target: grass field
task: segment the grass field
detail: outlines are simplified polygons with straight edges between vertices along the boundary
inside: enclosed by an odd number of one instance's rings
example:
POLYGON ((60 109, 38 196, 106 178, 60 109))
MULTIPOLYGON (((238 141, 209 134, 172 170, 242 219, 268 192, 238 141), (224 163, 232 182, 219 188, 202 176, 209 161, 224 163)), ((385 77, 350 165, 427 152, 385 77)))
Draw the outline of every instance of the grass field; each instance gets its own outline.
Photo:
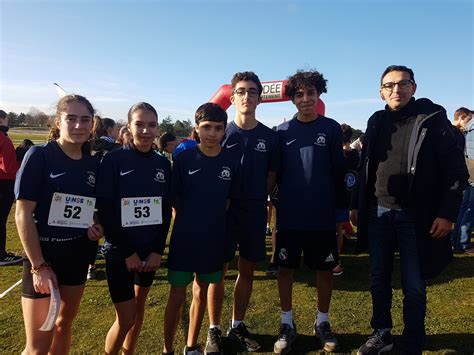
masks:
MULTIPOLYGON (((457 353, 472 354, 474 347, 474 278, 474 256, 457 256, 445 272, 439 277, 429 282, 428 290, 427 337, 426 353, 457 353)), ((336 278, 330 315, 333 328, 338 334, 341 354, 355 352, 370 331, 369 322, 371 311, 368 277, 368 255, 355 256, 349 251, 342 256, 345 273, 336 278)), ((114 318, 114 309, 109 296, 105 276, 104 263, 100 260, 98 264, 98 280, 88 280, 79 315, 74 324, 73 353, 97 354, 102 352, 105 335, 114 318)), ((263 352, 271 353, 279 324, 279 303, 275 279, 265 276, 266 263, 261 263, 258 268, 255 279, 254 290, 246 321, 263 347, 263 352)), ((297 274, 294 290, 294 310, 300 336, 294 349, 294 354, 318 354, 321 350, 320 344, 312 335, 316 295, 314 289, 315 281, 311 272, 303 268, 297 274)), ((159 270, 149 296, 144 325, 139 342, 138 354, 161 353, 163 316, 168 294, 165 270, 159 270)), ((21 314, 19 286, 0 301, 0 354, 21 353, 25 340, 21 314)), ((397 341, 402 330, 401 309, 402 296, 398 271, 394 273, 394 298, 393 307, 395 340, 397 341)), ((0 291, 4 290, 21 278, 21 266, 0 267, 0 291)), ((236 266, 233 262, 227 280, 223 319, 226 326, 231 316, 231 301, 233 282, 236 276, 236 266)), ((12 212, 8 224, 9 234, 7 248, 20 254, 21 247, 14 224, 12 212)), ((177 336, 177 349, 183 349, 188 314, 184 312, 177 336)), ((199 342, 205 344, 206 320, 199 342)), ((231 352, 226 344, 226 355, 231 352)), ((352 240, 347 249, 353 249, 352 240)))
POLYGON ((33 143, 37 144, 41 144, 45 143, 48 135, 48 131, 37 131, 23 130, 12 128, 8 133, 9 136, 12 141, 14 146, 17 147, 23 140, 23 139, 27 138, 33 141, 33 143))
MULTIPOLYGON (((462 255, 457 257, 442 275, 428 283, 428 309, 426 321, 427 337, 426 354, 452 353, 461 354, 474 354, 474 257, 462 255)), ((330 315, 332 327, 337 334, 340 344, 340 353, 354 353, 370 332, 371 301, 369 288, 368 255, 353 255, 354 241, 350 241, 342 258, 345 271, 343 275, 336 277, 330 315)), ((103 260, 98 260, 98 280, 88 280, 79 315, 74 323, 72 352, 80 354, 102 354, 105 336, 114 318, 114 309, 108 293, 103 260)), ((262 346, 262 353, 271 353, 280 321, 280 311, 276 280, 265 275, 266 263, 261 263, 255 277, 254 289, 246 321, 262 346)), ((298 271, 294 288, 294 308, 296 324, 300 335, 294 348, 293 354, 317 354, 322 352, 320 343, 312 334, 316 299, 314 275, 303 267, 298 271)), ((157 274, 148 299, 145 320, 138 347, 138 354, 160 354, 162 349, 162 332, 163 316, 169 289, 166 279, 166 270, 161 269, 157 274)), ((21 285, 0 301, 0 354, 18 354, 23 350, 25 340, 20 303, 21 285)), ((393 285, 393 309, 395 342, 398 343, 402 328, 402 295, 398 270, 398 262, 396 262, 393 285)), ((226 295, 223 313, 223 328, 231 317, 231 302, 233 283, 236 277, 236 263, 233 262, 226 280, 226 295)), ((21 278, 21 266, 0 267, 0 293, 21 278)), ((7 249, 18 253, 22 250, 14 223, 12 210, 8 223, 7 249)), ((187 309, 184 310, 177 336, 176 353, 182 351, 187 324, 187 309)), ((201 332, 200 343, 205 344, 207 318, 201 332)), ((224 354, 232 354, 229 346, 225 343, 224 354)), ((270 255, 270 246, 268 245, 268 260, 270 255)))

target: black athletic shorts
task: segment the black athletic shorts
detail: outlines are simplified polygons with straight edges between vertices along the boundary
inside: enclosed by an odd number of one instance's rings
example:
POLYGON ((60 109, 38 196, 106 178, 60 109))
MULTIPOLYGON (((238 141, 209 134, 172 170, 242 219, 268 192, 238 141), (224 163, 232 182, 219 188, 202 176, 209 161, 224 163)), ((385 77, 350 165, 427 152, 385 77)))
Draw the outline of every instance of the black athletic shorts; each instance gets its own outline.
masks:
POLYGON ((312 270, 332 270, 338 263, 339 256, 338 252, 336 234, 335 230, 331 231, 314 231, 292 230, 277 230, 276 235, 276 240, 275 263, 280 266, 293 269, 298 268, 302 253, 304 256, 304 263, 312 270))
MULTIPOLYGON (((50 264, 57 277, 58 285, 75 286, 84 284, 86 281, 89 262, 89 252, 92 242, 85 236, 80 236, 70 240, 62 241, 45 237, 40 237, 40 245, 44 259, 50 264)), ((49 297, 49 294, 36 293, 34 290, 31 271, 31 264, 29 260, 25 258, 23 262, 22 296, 28 298, 36 299, 49 297)))
POLYGON ((240 256, 251 262, 259 262, 265 259, 266 255, 266 233, 267 211, 267 200, 251 200, 246 201, 236 200, 232 200, 227 215, 227 241, 225 253, 225 262, 230 262, 234 257, 235 253, 238 247, 240 256))
POLYGON ((127 270, 125 259, 116 249, 111 248, 105 253, 107 282, 108 284, 109 290, 113 303, 118 303, 134 299, 135 295, 134 288, 134 284, 143 287, 151 287, 155 275, 155 271, 149 272, 136 272, 127 270))

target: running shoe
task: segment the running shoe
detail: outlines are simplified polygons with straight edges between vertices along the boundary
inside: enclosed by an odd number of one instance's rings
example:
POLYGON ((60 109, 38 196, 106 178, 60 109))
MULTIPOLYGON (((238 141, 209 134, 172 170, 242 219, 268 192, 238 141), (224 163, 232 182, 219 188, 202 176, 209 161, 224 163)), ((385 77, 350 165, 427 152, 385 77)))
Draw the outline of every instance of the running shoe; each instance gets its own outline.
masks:
POLYGON ((340 265, 342 264, 338 264, 332 271, 334 276, 338 276, 343 274, 344 270, 342 266, 340 265))
POLYGON ((209 328, 207 338, 207 340, 204 352, 206 355, 210 355, 221 354, 221 331, 219 328, 213 327, 215 328, 209 328))
POLYGON ((382 332, 375 330, 365 343, 360 347, 357 353, 359 355, 371 355, 380 354, 383 352, 387 352, 393 350, 393 343, 390 331, 382 332))
POLYGON ((6 253, 6 254, 4 257, 0 259, 0 266, 3 266, 16 264, 21 262, 23 257, 15 255, 11 253, 6 253))
POLYGON ((260 344, 251 338, 252 336, 243 322, 240 323, 237 327, 233 328, 232 326, 232 322, 231 320, 229 329, 227 335, 230 341, 236 344, 240 347, 241 351, 252 352, 256 351, 260 349, 260 344))
POLYGON ((334 334, 331 330, 331 328, 329 322, 325 321, 326 322, 323 322, 318 326, 315 325, 315 334, 320 340, 322 344, 323 348, 326 352, 332 352, 336 350, 338 346, 338 342, 334 334))
POLYGON ((279 354, 288 354, 291 350, 291 346, 297 338, 297 333, 296 326, 293 322, 293 329, 289 324, 283 323, 282 322, 277 340, 274 345, 274 353, 279 354))
POLYGON ((187 347, 189 346, 185 346, 183 351, 183 355, 203 355, 203 354, 198 348, 191 350, 187 347))
POLYGON ((270 263, 266 271, 267 276, 278 276, 278 272, 279 270, 278 265, 277 265, 274 263, 270 263))

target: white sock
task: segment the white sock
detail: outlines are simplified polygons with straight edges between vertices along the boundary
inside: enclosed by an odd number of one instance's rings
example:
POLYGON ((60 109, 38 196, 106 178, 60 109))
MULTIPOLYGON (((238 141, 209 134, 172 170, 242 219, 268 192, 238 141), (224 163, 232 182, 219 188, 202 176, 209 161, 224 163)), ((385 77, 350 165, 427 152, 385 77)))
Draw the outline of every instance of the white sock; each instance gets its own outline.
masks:
POLYGON ((209 327, 210 329, 214 328, 218 328, 220 331, 221 329, 220 325, 213 325, 212 323, 209 327))
POLYGON ((293 315, 292 310, 288 310, 290 311, 281 311, 281 323, 283 323, 287 324, 293 328, 293 315))
POLYGON ((318 310, 317 312, 316 321, 316 325, 318 326, 323 322, 329 322, 329 320, 328 313, 323 313, 318 310))
POLYGON ((239 324, 243 322, 239 320, 236 320, 232 319, 232 328, 234 328, 238 327, 239 324))

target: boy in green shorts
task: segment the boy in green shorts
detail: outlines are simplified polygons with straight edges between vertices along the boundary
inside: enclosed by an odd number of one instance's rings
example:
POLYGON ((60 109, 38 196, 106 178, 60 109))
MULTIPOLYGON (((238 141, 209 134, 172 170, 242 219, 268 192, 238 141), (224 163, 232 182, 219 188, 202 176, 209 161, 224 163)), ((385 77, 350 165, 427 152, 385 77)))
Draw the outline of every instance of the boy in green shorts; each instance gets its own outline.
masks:
POLYGON ((224 260, 225 234, 225 220, 229 196, 236 186, 240 161, 235 159, 227 150, 223 150, 220 145, 227 122, 227 114, 219 105, 207 103, 198 108, 195 117, 196 124, 195 129, 199 139, 198 145, 183 152, 174 160, 172 182, 175 198, 176 216, 171 237, 168 264, 168 279, 171 285, 168 302, 165 313, 164 330, 164 353, 173 353, 173 344, 182 308, 185 301, 187 285, 194 280, 193 287, 193 298, 190 309, 188 334, 184 354, 201 354, 197 342, 207 302, 207 292, 209 284, 220 282, 224 260))

